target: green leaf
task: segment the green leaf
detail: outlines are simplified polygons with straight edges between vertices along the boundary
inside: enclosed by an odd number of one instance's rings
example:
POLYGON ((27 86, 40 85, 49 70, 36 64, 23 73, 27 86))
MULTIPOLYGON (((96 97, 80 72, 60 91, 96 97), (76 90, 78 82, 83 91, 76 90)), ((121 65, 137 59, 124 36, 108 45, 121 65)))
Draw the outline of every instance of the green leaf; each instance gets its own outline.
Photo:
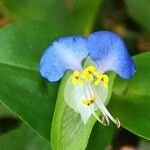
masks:
POLYGON ((13 18, 14 19, 26 19, 45 20, 50 20, 53 24, 61 26, 67 33, 88 33, 90 29, 91 31, 91 26, 93 26, 93 23, 92 23, 95 18, 95 16, 102 0, 94 0, 91 4, 91 0, 71 0, 73 1, 67 0, 46 0, 42 1, 38 0, 27 0, 29 1, 23 0, 0 0, 3 5, 7 8, 7 15, 13 18))
POLYGON ((105 150, 111 142, 112 139, 114 134, 115 130, 114 126, 112 125, 106 127, 102 125, 97 122, 94 126, 91 134, 90 137, 87 147, 87 149, 85 150, 92 150, 94 146, 94 150, 105 150))
POLYGON ((124 0, 124 1, 126 4, 128 8, 130 16, 142 26, 149 31, 150 31, 150 7, 149 9, 150 5, 150 1, 148 0, 124 0))
POLYGON ((20 124, 20 120, 17 118, 16 117, 14 114, 9 111, 8 110, 7 108, 2 105, 0 107, 0 136, 6 133, 7 133, 12 130, 17 128, 20 124))
POLYGON ((8 16, 14 19, 38 19, 36 20, 43 19, 48 19, 49 5, 51 2, 48 0, 41 1, 31 0, 25 1, 27 0, 0 0, 1 6, 2 4, 5 8, 6 6, 7 11, 8 12, 6 12, 8 16))
POLYGON ((110 110, 111 112, 117 116, 120 120, 122 126, 130 131, 131 131, 136 134, 145 138, 150 139, 150 88, 150 70, 149 72, 150 66, 150 62, 149 64, 150 57, 150 53, 144 53, 134 57, 135 62, 137 67, 137 72, 133 78, 129 80, 125 80, 118 78, 117 79, 114 86, 113 91, 113 95, 112 99, 109 104, 110 110))
POLYGON ((64 28, 67 33, 71 33, 73 32, 77 34, 81 34, 81 33, 85 35, 89 34, 89 33, 93 27, 94 24, 92 23, 94 22, 99 8, 103 0, 94 0, 91 4, 91 0, 71 0, 73 1, 68 0, 64 0, 60 1, 61 0, 55 0, 55 3, 51 4, 51 12, 53 12, 51 16, 50 16, 53 21, 57 24, 61 25, 64 28))
POLYGON ((21 122, 14 114, 15 113, 10 112, 7 108, 2 105, 0 107, 0 149, 3 150, 7 150, 11 148, 11 150, 50 150, 50 144, 46 142, 34 133, 33 130, 26 125, 21 122), (19 145, 18 143, 19 140, 19 145))
POLYGON ((46 142, 44 141, 38 136, 28 127, 24 124, 21 124, 19 128, 12 130, 9 132, 5 134, 0 135, 0 149, 3 150, 10 150, 8 149, 15 150, 50 150, 50 145, 46 142))
POLYGON ((46 139, 49 140, 50 129, 53 112, 55 104, 55 99, 57 94, 57 90, 59 83, 55 84, 49 83, 40 77, 38 69, 39 60, 43 52, 48 45, 59 36, 61 36, 69 32, 73 34, 74 33, 79 33, 84 32, 84 30, 88 31, 91 25, 93 24, 94 16, 99 5, 100 0, 97 0, 88 6, 90 1, 83 0, 81 4, 80 1, 75 1, 75 7, 71 11, 66 4, 60 5, 61 1, 39 1, 31 0, 27 1, 9 0, 2 0, 10 12, 14 11, 13 15, 15 16, 20 15, 20 17, 31 19, 32 17, 37 19, 44 18, 43 15, 47 7, 49 9, 48 3, 51 3, 51 8, 50 18, 54 25, 48 24, 50 23, 28 22, 17 23, 4 27, 0 32, 0 87, 1 85, 0 94, 0 99, 5 106, 9 107, 13 111, 23 120, 30 126, 38 133, 46 139), (63 31, 56 27, 62 24, 63 31), (90 13, 87 13, 88 10, 90 9, 90 13), (62 22, 64 19, 65 23, 60 23, 62 22), (35 10, 33 6, 37 7, 35 10), (37 17, 40 13, 41 16, 37 17), (68 23, 69 20, 72 23, 68 23), (73 18, 74 15, 77 16, 73 18))
MULTIPOLYGON (((59 30, 47 23, 33 22, 20 22, 7 26, 0 30, 0 91, 0 101, 19 116, 23 120, 30 126, 38 133, 42 136, 49 141, 50 127, 54 109, 55 103, 55 99, 57 94, 58 84, 47 83, 40 75, 38 70, 38 66, 40 58, 44 50, 51 41, 55 39, 58 35, 59 30)), ((62 33, 60 31, 59 35, 62 33)))
POLYGON ((11 112, 6 109, 7 108, 3 106, 1 102, 0 104, 0 118, 2 118, 6 116, 8 117, 11 116, 11 117, 14 116, 15 116, 15 115, 11 113, 11 112))
MULTIPOLYGON (((51 136, 51 140, 52 148, 55 150, 60 150, 58 149, 65 150, 74 150, 78 149, 79 150, 83 150, 86 148, 91 131, 95 122, 95 120, 93 116, 86 125, 84 125, 79 114, 74 112, 73 109, 69 108, 66 104, 64 100, 64 88, 67 80, 71 73, 72 72, 68 72, 63 78, 60 86, 56 103, 55 110, 53 118, 51 136)), ((107 104, 111 96, 112 86, 113 88, 113 83, 115 78, 115 74, 110 74, 112 73, 109 74, 110 78, 109 93, 107 101, 107 104)))

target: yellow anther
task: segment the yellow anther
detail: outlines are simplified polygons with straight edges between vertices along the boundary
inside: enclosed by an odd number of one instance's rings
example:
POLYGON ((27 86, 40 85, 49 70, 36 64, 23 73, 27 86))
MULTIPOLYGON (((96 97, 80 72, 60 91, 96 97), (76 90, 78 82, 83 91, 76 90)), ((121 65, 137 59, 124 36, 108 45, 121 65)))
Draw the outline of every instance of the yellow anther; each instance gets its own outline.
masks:
POLYGON ((96 96, 94 96, 96 95, 92 96, 91 102, 94 103, 96 100, 96 96))
POLYGON ((96 71, 92 74, 94 74, 96 78, 101 79, 102 79, 103 74, 102 74, 99 72, 96 71))
POLYGON ((93 104, 96 100, 96 96, 92 96, 91 100, 85 99, 87 100, 82 100, 82 103, 86 105, 88 105, 93 104))
POLYGON ((82 100, 82 103, 86 105, 90 105, 91 104, 90 100, 82 100))
POLYGON ((109 78, 108 76, 104 74, 102 78, 103 83, 105 88, 108 88, 109 78))
POLYGON ((107 75, 99 73, 100 72, 94 72, 93 74, 95 77, 94 83, 96 86, 100 84, 101 80, 103 83, 105 88, 108 88, 109 78, 107 75))
POLYGON ((78 84, 83 85, 83 82, 80 78, 80 73, 78 71, 74 71, 72 79, 72 82, 74 85, 78 84))
POLYGON ((96 86, 99 85, 103 77, 104 76, 100 73, 95 71, 93 74, 95 77, 94 83, 96 86))
POLYGON ((96 68, 93 66, 89 66, 83 70, 87 70, 89 73, 92 73, 96 71, 96 68))
POLYGON ((93 73, 94 71, 95 73, 96 69, 94 66, 89 66, 83 70, 82 75, 83 78, 87 78, 92 81, 94 80, 93 73))
MULTIPOLYGON (((94 83, 96 87, 97 86, 102 82, 100 81, 102 81, 104 85, 105 88, 108 88, 109 78, 107 75, 103 74, 102 74, 99 72, 97 72, 95 67, 93 66, 89 66, 83 70, 81 75, 80 72, 76 71, 74 71, 72 79, 72 84, 76 85, 77 84, 83 85, 84 81, 84 79, 82 78, 88 79, 94 83)), ((87 101, 86 99, 86 103, 88 103, 87 101)))

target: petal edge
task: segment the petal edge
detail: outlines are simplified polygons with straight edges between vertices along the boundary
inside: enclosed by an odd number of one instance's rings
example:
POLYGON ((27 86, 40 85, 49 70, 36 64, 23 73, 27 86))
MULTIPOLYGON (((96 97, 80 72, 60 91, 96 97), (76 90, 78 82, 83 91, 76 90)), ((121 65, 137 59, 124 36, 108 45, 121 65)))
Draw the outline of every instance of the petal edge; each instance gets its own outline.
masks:
POLYGON ((112 32, 108 31, 100 31, 90 34, 88 37, 88 48, 91 58, 97 63, 100 72, 104 73, 108 71, 113 71, 120 75, 122 78, 127 79, 128 79, 134 75, 135 71, 135 65, 131 57, 128 52, 128 51, 124 42, 120 36, 112 32))
POLYGON ((40 64, 40 72, 43 77, 52 82, 54 81, 58 81, 64 74, 68 69, 76 70, 80 70, 81 68, 81 62, 88 54, 88 52, 86 46, 86 39, 82 37, 78 36, 67 36, 69 37, 64 37, 60 38, 52 43, 47 49, 44 53, 41 59, 40 64))

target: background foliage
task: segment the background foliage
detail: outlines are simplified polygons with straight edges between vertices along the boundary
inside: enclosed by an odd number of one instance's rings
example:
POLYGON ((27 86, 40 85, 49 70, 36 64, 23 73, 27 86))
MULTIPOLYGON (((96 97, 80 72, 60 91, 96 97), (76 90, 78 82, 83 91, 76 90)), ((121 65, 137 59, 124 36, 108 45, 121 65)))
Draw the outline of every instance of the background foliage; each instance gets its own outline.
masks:
MULTIPOLYGON (((119 117, 122 127, 137 135, 133 139, 138 139, 136 143, 141 143, 147 147, 147 141, 143 142, 143 138, 149 141, 150 137, 150 117, 149 113, 150 103, 150 87, 150 70, 150 55, 149 50, 150 44, 149 40, 150 24, 150 0, 111 0, 107 1, 101 0, 96 0, 91 2, 91 0, 46 0, 42 1, 32 0, 0 0, 0 88, 0 150, 8 150, 10 146, 12 150, 50 150, 52 145, 53 150, 65 149, 91 150, 95 145, 95 150, 103 150, 109 145, 116 146, 113 141, 116 139, 116 134, 121 132, 112 125, 109 127, 104 127, 97 123, 94 126, 95 120, 92 118, 88 125, 84 127, 78 114, 75 113, 66 106, 63 99, 62 94, 65 82, 65 77, 62 81, 59 89, 60 82, 54 83, 50 83, 45 80, 39 75, 38 66, 41 55, 50 43, 58 37, 66 35, 81 35, 85 36, 94 31, 101 30, 108 30, 116 32, 123 37, 131 54, 132 54, 137 66, 137 73, 135 77, 128 81, 123 80, 118 77, 115 79, 112 75, 112 87, 114 82, 114 88, 110 87, 110 94, 112 94, 108 108, 114 115, 119 117)), ((127 144, 131 145, 129 141, 127 144)), ((133 146, 139 145, 134 144, 133 146)))

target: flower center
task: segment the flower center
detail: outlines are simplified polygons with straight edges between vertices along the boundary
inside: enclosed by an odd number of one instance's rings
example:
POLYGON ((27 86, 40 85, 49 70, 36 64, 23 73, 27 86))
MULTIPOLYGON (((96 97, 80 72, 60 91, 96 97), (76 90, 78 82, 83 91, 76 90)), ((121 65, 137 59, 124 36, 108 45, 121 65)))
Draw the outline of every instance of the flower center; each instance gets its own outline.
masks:
POLYGON ((78 72, 79 71, 74 71, 73 75, 72 82, 74 85, 79 84, 83 85, 86 79, 87 80, 88 80, 95 84, 95 86, 101 85, 100 84, 100 82, 103 82, 104 86, 104 87, 108 89, 109 77, 107 75, 103 74, 102 74, 96 70, 97 69, 93 66, 89 66, 83 70, 82 73, 78 72))
POLYGON ((102 74, 96 70, 97 69, 93 66, 88 66, 88 67, 84 69, 81 73, 77 71, 74 71, 72 78, 72 83, 73 85, 82 86, 83 90, 83 97, 80 99, 79 100, 81 103, 81 105, 84 105, 89 108, 89 109, 95 118, 101 123, 105 125, 109 125, 109 119, 113 121, 117 126, 118 128, 120 127, 120 123, 118 119, 114 119, 107 109, 104 104, 107 98, 108 92, 109 78, 106 74, 102 74), (101 111, 103 116, 101 120, 95 112, 97 109, 101 109, 99 110, 101 111))

